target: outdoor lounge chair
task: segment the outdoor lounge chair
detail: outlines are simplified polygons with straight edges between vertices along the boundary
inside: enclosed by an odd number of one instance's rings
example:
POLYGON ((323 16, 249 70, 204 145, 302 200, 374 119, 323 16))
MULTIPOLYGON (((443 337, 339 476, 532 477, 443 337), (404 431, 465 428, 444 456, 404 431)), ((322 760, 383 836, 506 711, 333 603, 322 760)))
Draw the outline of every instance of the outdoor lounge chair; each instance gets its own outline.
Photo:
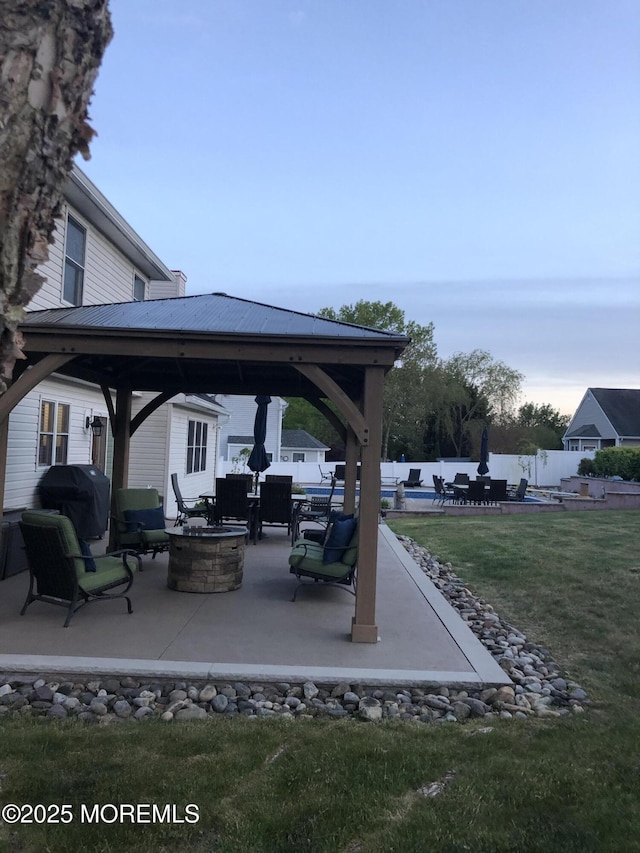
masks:
POLYGON ((402 485, 406 487, 418 487, 422 485, 422 480, 420 479, 421 469, 409 469, 409 476, 407 480, 401 482, 402 485))
POLYGON ((132 585, 134 572, 140 568, 140 557, 129 549, 94 558, 85 542, 83 551, 72 522, 66 516, 38 510, 28 510, 23 513, 20 525, 29 566, 30 578, 29 590, 20 615, 24 615, 28 606, 35 600, 66 607, 68 612, 63 627, 68 627, 71 617, 80 607, 91 602, 123 598, 127 601, 128 614, 132 612, 132 605, 127 593, 132 585), (106 591, 125 586, 120 592, 110 593, 106 591))
POLYGON ((519 485, 516 490, 509 490, 507 494, 507 500, 512 501, 524 501, 527 485, 528 487, 528 480, 524 478, 521 478, 519 485))
POLYGON ((202 502, 197 498, 184 500, 182 496, 177 473, 171 473, 171 482, 178 509, 178 515, 176 519, 176 526, 182 526, 186 520, 196 517, 208 518, 209 512, 206 506, 196 506, 195 502, 202 502))
POLYGON ((151 551, 154 559, 158 552, 168 549, 169 542, 163 508, 160 502, 157 490, 153 488, 123 488, 115 491, 115 516, 111 518, 114 525, 116 546, 120 549, 129 549, 141 554, 145 554, 151 551))
POLYGON ((290 573, 296 576, 298 583, 291 599, 294 602, 301 586, 306 584, 305 578, 344 589, 355 596, 357 558, 358 552, 358 534, 357 521, 352 517, 333 521, 327 540, 324 544, 304 539, 296 541, 289 556, 290 573))

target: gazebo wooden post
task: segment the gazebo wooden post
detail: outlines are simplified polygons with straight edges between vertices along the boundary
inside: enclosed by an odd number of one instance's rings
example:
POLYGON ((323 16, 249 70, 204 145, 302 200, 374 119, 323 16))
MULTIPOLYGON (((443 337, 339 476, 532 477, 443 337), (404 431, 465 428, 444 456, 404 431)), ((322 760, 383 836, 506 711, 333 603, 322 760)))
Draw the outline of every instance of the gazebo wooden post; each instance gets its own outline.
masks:
POLYGON ((378 526, 380 503, 380 459, 382 439, 382 424, 384 377, 384 368, 375 366, 368 366, 365 371, 364 392, 364 415, 368 428, 368 441, 361 447, 361 465, 358 567, 355 614, 352 620, 351 641, 373 643, 378 641, 378 629, 375 621, 378 539, 378 526))
POLYGON ((348 426, 347 431, 345 447, 345 476, 343 510, 347 513, 354 513, 356 505, 356 480, 357 464, 359 456, 359 447, 357 438, 352 428, 348 426))
MULTIPOLYGON (((111 490, 111 516, 115 516, 115 495, 117 490, 128 486, 129 453, 130 449, 132 402, 132 389, 118 387, 116 394, 116 400, 115 417, 113 421, 114 455, 113 460, 111 490)), ((110 524, 109 550, 114 550, 116 546, 116 535, 115 526, 110 524)))

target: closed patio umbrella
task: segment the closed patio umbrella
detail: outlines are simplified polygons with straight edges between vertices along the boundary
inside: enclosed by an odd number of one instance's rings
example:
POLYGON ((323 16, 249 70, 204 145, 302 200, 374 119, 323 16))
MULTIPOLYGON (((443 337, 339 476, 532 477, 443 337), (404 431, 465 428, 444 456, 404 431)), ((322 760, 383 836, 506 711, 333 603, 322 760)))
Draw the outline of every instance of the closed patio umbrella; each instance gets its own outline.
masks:
POLYGON ((486 475, 489 471, 488 462, 489 451, 488 450, 488 430, 486 426, 483 429, 481 440, 480 455, 480 460, 477 471, 480 476, 486 475))
POLYGON ((254 423, 254 446, 252 450, 247 463, 250 470, 256 473, 256 489, 257 483, 258 474, 270 467, 270 463, 267 457, 265 446, 267 419, 267 408, 271 401, 271 397, 267 395, 258 395, 255 399, 257 407, 254 423))

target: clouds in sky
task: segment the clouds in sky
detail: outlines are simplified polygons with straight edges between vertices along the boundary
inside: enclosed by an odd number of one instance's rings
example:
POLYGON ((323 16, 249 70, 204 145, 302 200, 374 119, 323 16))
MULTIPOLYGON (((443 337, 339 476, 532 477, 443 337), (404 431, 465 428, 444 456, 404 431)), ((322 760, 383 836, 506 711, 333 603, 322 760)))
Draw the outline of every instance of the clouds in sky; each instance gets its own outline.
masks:
POLYGON ((305 311, 367 299, 393 300, 414 320, 435 323, 440 354, 482 348, 526 374, 528 395, 548 392, 563 411, 573 410, 587 385, 638 386, 640 239, 640 66, 640 6, 631 2, 523 0, 402 0, 269 0, 110 0, 116 33, 101 70, 91 111, 98 134, 86 172, 168 265, 186 271, 189 293, 220 291, 305 311))

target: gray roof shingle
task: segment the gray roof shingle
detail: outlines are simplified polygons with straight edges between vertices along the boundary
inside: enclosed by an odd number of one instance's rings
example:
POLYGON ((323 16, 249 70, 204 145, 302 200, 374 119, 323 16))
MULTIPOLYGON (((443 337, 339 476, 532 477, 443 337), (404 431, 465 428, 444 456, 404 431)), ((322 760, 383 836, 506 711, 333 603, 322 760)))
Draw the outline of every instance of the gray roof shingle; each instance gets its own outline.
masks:
POLYGON ((640 437, 640 389, 621 389, 589 388, 591 392, 607 416, 618 435, 626 437, 640 437))
POLYGON ((310 449, 327 450, 330 448, 303 429, 282 429, 281 447, 293 449, 310 449))

